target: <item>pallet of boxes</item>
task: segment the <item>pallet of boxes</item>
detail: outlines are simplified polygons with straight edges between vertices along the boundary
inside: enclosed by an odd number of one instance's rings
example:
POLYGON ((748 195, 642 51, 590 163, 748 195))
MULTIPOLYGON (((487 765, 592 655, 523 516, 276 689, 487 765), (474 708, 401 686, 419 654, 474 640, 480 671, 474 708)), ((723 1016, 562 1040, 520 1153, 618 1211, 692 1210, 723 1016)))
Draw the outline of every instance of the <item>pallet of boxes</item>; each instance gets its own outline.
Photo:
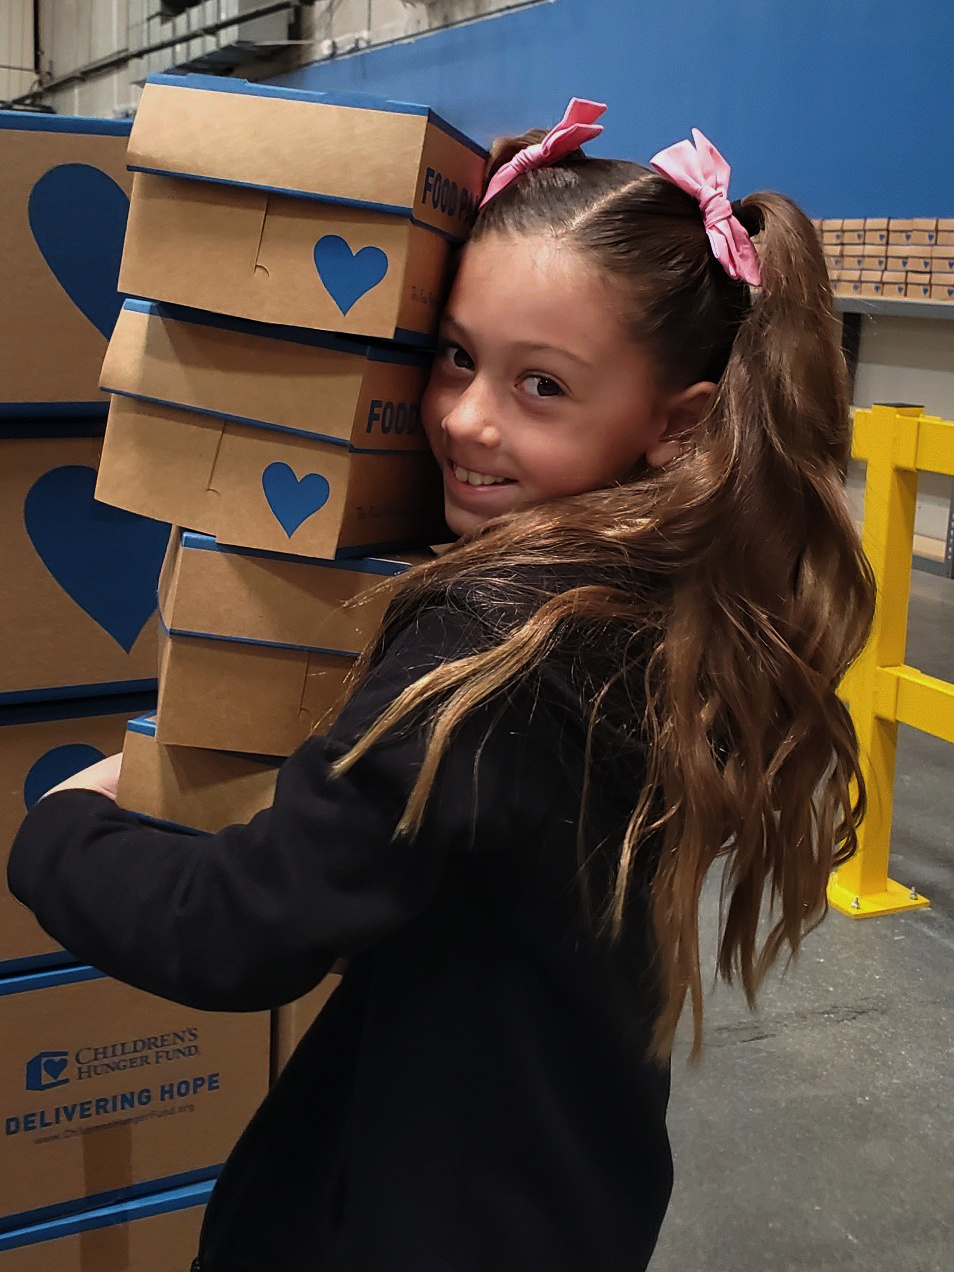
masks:
POLYGON ((954 301, 954 219, 934 218, 865 218, 861 219, 826 219, 814 222, 820 235, 834 294, 841 297, 901 299, 929 301, 954 301))
MULTIPOLYGON (((486 154, 425 108, 364 97, 347 99, 200 77, 157 76, 147 82, 128 149, 134 184, 120 282, 128 295, 105 358, 101 382, 112 398, 96 497, 111 505, 174 524, 159 584, 159 708, 128 726, 119 791, 119 803, 159 822, 209 832, 251 817, 271 802, 278 764, 316 729, 329 724, 354 661, 384 616, 391 581, 445 535, 441 479, 420 425, 420 406, 453 252, 471 227, 486 154)), ((339 979, 333 974, 306 999, 274 1014, 272 1071, 275 1075, 339 979)))
MULTIPOLYGON (((170 526, 95 501, 107 402, 97 389, 100 366, 120 308, 117 279, 129 205, 130 179, 124 164, 129 123, 0 111, 0 574, 5 585, 0 630, 0 816, 5 857, 24 812, 52 786, 121 746, 127 723, 156 703, 157 618, 156 587, 170 526)), ((212 1176, 267 1086, 268 1018, 213 1016, 172 1005, 109 980, 56 946, 2 885, 0 889, 0 1119, 0 1272, 120 1272, 162 1272, 188 1264, 212 1176)))

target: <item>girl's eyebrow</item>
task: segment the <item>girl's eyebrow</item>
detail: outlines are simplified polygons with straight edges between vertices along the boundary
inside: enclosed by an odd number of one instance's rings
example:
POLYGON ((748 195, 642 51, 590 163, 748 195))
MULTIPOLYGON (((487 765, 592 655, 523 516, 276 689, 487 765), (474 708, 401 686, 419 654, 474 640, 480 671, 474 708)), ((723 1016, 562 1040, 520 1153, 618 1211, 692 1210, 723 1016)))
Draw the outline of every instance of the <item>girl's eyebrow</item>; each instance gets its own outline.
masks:
MULTIPOLYGON (((568 359, 589 370, 593 369, 593 364, 580 355, 564 347, 545 343, 530 341, 515 342, 512 347, 524 353, 554 353, 568 359)), ((465 328, 451 315, 445 312, 441 321, 441 329, 449 328, 465 339, 469 338, 465 328)))

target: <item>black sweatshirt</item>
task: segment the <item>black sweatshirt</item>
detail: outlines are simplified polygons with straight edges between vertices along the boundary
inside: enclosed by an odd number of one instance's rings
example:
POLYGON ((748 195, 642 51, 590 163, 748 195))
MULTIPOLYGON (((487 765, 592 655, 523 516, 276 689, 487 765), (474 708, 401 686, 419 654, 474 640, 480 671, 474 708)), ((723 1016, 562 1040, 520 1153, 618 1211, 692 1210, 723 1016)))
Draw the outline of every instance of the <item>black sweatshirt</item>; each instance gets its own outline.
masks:
MULTIPOLYGON (((650 856, 630 907, 627 938, 613 946, 591 935, 581 904, 577 836, 583 766, 582 704, 559 677, 543 676, 467 720, 449 746, 421 831, 411 839, 392 839, 425 745, 420 728, 397 729, 337 780, 329 767, 403 687, 440 662, 474 650, 475 616, 455 604, 426 609, 394 639, 327 736, 310 738, 280 769, 273 807, 250 821, 205 838, 148 828, 99 793, 67 790, 42 799, 24 821, 10 856, 9 885, 49 932, 77 957, 145 991, 205 1010, 261 1010, 291 1002, 315 986, 340 956, 350 960, 341 984, 300 1045, 230 1156, 209 1203, 196 1268, 214 1272, 636 1272, 650 1260, 673 1178, 665 1121, 669 1075, 646 1058, 657 1004, 647 904, 650 856)), ((607 754, 598 765, 586 823, 597 886, 611 876, 611 859, 643 776, 637 764, 607 754)))

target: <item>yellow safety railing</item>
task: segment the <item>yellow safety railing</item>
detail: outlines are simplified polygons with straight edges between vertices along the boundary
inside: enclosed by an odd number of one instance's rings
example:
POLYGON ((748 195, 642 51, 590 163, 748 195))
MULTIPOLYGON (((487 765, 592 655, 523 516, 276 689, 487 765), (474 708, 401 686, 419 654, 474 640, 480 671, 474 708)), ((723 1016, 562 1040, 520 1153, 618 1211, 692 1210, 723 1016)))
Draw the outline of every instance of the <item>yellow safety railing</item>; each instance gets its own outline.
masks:
POLYGON ((928 899, 889 878, 888 873, 898 723, 903 723, 954 744, 954 684, 926 675, 904 663, 913 545, 918 471, 925 471, 954 476, 954 422, 924 415, 921 407, 876 406, 855 413, 852 456, 867 463, 864 513, 863 544, 878 584, 878 605, 870 640, 839 690, 850 706, 860 744, 861 765, 868 792, 868 813, 860 831, 858 853, 831 876, 828 899, 833 907, 852 917, 865 917, 927 906, 928 899))

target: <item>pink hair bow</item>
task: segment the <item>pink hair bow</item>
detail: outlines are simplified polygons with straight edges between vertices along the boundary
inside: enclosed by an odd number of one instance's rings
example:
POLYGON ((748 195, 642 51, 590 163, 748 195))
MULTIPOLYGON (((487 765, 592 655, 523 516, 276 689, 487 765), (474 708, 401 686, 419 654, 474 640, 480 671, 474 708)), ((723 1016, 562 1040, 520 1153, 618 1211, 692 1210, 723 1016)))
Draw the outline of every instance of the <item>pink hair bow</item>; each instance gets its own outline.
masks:
POLYGON ((694 145, 684 140, 661 151, 650 160, 651 167, 698 200, 703 214, 705 228, 714 256, 730 277, 743 280, 753 286, 761 285, 761 271, 758 256, 750 236, 733 212, 727 193, 731 168, 721 154, 699 130, 692 129, 694 145))
POLYGON ((529 171, 551 165, 582 145, 598 136, 603 130, 603 126, 594 122, 606 111, 606 105, 584 99, 572 98, 562 120, 548 132, 541 142, 525 147, 510 161, 502 166, 493 177, 479 206, 482 206, 498 194, 519 176, 529 171))

